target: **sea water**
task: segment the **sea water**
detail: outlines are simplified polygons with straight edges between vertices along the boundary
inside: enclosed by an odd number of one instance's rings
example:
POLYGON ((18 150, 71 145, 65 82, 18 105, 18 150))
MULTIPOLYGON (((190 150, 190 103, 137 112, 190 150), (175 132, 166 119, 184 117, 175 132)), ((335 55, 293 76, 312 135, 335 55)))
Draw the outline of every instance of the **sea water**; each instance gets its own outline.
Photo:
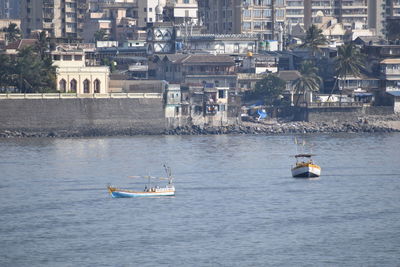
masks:
POLYGON ((146 136, 111 138, 41 139, 0 139, 0 266, 400 266, 400 134, 325 134, 318 135, 296 136, 305 146, 294 144, 295 136, 256 136, 251 135, 223 136, 146 136), (143 189, 147 181, 129 177, 140 175, 163 176, 163 163, 171 166, 176 189, 176 197, 112 199, 105 188, 107 184, 129 189, 143 189), (290 169, 295 160, 292 156, 304 152, 316 154, 314 159, 322 167, 322 176, 318 179, 296 179, 291 177, 290 169))

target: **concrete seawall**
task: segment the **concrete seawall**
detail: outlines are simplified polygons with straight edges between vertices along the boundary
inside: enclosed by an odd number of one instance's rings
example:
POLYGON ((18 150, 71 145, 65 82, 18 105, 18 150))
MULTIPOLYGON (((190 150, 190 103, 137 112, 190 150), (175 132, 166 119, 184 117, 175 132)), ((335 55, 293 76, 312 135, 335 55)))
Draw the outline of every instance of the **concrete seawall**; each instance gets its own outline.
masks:
POLYGON ((126 133, 131 134, 159 134, 163 132, 165 128, 165 116, 163 104, 163 100, 160 96, 151 98, 79 98, 65 99, 61 98, 49 99, 0 99, 0 130, 16 131, 20 131, 28 133, 63 132, 65 133, 60 135, 105 135, 122 134, 126 133))

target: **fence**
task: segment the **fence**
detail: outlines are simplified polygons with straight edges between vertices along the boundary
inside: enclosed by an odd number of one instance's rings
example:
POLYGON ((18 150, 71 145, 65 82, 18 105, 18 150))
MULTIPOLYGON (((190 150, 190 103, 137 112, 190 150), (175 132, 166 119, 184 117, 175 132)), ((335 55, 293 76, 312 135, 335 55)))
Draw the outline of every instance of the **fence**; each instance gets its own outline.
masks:
POLYGON ((319 102, 314 102, 312 103, 301 103, 300 105, 301 107, 316 108, 339 107, 362 107, 364 103, 360 102, 319 102))
POLYGON ((76 99, 85 98, 100 99, 123 98, 162 98, 163 95, 159 93, 121 93, 89 94, 53 93, 49 93, 45 94, 0 94, 0 100, 9 99, 76 99))

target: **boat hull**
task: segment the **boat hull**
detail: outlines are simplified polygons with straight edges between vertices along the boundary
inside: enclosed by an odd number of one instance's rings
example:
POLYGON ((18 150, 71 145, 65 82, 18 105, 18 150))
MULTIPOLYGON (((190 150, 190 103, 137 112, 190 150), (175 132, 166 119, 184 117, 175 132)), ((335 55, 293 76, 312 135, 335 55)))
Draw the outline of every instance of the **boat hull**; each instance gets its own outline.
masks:
POLYGON ((110 194, 113 198, 122 198, 143 197, 148 197, 169 196, 173 196, 175 195, 175 191, 174 189, 164 190, 166 189, 161 189, 158 191, 138 191, 124 190, 111 187, 107 187, 110 194))
POLYGON ((175 192, 163 192, 159 193, 153 192, 133 192, 135 193, 120 191, 115 191, 110 193, 113 198, 123 198, 142 197, 148 197, 167 196, 174 196, 175 194, 175 192))
POLYGON ((306 178, 319 177, 321 174, 321 169, 319 166, 311 164, 304 166, 300 166, 292 168, 292 176, 295 178, 306 178))

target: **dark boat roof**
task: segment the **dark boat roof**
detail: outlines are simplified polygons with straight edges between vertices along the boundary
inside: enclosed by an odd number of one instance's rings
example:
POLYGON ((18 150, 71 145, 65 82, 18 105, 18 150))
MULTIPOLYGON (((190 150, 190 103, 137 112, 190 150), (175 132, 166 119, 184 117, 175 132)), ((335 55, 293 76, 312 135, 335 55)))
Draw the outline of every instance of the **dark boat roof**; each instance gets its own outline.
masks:
POLYGON ((316 155, 313 154, 299 154, 295 155, 296 158, 301 157, 307 157, 309 158, 316 155))

